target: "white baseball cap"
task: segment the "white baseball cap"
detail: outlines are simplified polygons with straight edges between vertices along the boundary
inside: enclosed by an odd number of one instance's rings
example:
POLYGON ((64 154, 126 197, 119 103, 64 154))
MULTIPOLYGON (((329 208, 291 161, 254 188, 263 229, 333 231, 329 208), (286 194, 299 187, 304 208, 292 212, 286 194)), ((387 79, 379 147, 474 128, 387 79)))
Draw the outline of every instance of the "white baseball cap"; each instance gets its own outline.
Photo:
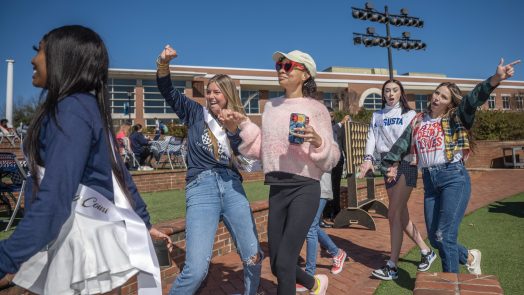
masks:
POLYGON ((272 57, 272 59, 276 62, 280 61, 282 58, 286 58, 292 61, 297 62, 304 65, 308 71, 310 75, 314 78, 316 77, 316 66, 315 62, 312 57, 308 54, 300 51, 298 50, 294 50, 288 53, 284 53, 280 51, 275 52, 272 57))

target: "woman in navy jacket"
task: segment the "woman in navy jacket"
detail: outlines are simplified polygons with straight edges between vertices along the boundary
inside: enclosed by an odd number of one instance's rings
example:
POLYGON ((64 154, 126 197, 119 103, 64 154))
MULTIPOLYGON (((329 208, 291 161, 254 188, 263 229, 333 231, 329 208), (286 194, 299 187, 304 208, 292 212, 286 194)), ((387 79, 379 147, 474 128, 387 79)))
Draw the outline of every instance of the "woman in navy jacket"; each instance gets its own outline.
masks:
POLYGON ((25 215, 9 238, 0 242, 0 278, 17 272, 14 283, 35 293, 56 294, 95 294, 107 292, 125 283, 131 276, 156 269, 148 248, 151 244, 148 232, 155 238, 162 238, 170 242, 168 236, 151 227, 149 215, 132 179, 118 156, 115 137, 112 130, 107 88, 108 66, 108 53, 99 35, 87 28, 79 26, 65 26, 53 30, 46 34, 35 49, 38 54, 32 59, 33 71, 32 84, 43 89, 42 96, 44 100, 34 116, 23 145, 31 173, 26 185, 25 204, 25 215), (146 249, 146 253, 141 252, 139 258, 150 263, 151 268, 140 268, 130 257, 136 254, 136 247, 146 249), (131 221, 135 223, 134 232, 145 244, 128 246, 134 242, 125 238, 130 235, 131 221), (102 221, 104 216, 127 215, 120 220, 102 221), (100 218, 90 217, 91 212, 99 213, 100 218))

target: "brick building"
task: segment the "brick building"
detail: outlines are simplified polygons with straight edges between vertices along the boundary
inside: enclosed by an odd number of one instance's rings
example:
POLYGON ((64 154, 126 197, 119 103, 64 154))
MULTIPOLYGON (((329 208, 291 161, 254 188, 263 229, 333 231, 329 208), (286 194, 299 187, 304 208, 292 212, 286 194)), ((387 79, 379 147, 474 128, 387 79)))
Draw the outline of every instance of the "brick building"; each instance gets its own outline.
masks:
MULTIPOLYGON (((246 110, 253 121, 259 123, 261 114, 268 99, 283 95, 274 70, 241 68, 186 66, 171 66, 173 84, 188 96, 203 104, 206 84, 209 78, 219 73, 230 75, 235 81, 246 110)), ((177 117, 161 96, 156 85, 156 70, 110 69, 110 91, 113 116, 115 125, 126 119, 149 126, 154 125, 154 117, 167 122, 176 121, 177 117), (126 104, 130 112, 125 114, 126 104)), ((336 110, 349 110, 351 114, 356 112, 362 107, 372 110, 381 108, 381 87, 383 82, 388 79, 388 69, 331 67, 317 74, 318 98, 323 100, 325 104, 336 110)), ((424 110, 429 98, 439 83, 447 81, 455 82, 464 93, 471 91, 481 79, 451 78, 441 74, 411 73, 400 75, 395 74, 395 78, 402 82, 407 93, 409 105, 418 111, 424 110)), ((482 109, 520 111, 524 111, 524 81, 506 80, 496 89, 488 102, 481 107, 482 109)))

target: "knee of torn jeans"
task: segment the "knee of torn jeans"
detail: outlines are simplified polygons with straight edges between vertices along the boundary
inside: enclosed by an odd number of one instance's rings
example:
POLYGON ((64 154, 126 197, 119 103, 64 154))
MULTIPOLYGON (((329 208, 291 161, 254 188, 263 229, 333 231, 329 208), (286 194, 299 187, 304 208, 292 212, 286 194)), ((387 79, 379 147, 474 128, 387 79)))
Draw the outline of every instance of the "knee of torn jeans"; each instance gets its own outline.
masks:
POLYGON ((256 254, 251 256, 244 260, 244 264, 247 266, 252 266, 256 265, 261 264, 262 261, 264 257, 264 254, 260 249, 256 254))

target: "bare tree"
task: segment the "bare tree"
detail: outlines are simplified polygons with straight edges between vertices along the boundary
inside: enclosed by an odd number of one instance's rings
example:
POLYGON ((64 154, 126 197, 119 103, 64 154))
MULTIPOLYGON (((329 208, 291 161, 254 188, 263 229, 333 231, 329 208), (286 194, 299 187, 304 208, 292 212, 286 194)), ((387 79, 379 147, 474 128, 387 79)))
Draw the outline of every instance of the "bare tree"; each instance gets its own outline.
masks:
POLYGON ((40 104, 40 100, 38 95, 34 95, 31 97, 26 99, 26 98, 19 96, 16 101, 14 106, 13 115, 13 121, 12 123, 14 127, 18 126, 22 123, 26 125, 30 123, 32 118, 35 114, 37 109, 40 104))

